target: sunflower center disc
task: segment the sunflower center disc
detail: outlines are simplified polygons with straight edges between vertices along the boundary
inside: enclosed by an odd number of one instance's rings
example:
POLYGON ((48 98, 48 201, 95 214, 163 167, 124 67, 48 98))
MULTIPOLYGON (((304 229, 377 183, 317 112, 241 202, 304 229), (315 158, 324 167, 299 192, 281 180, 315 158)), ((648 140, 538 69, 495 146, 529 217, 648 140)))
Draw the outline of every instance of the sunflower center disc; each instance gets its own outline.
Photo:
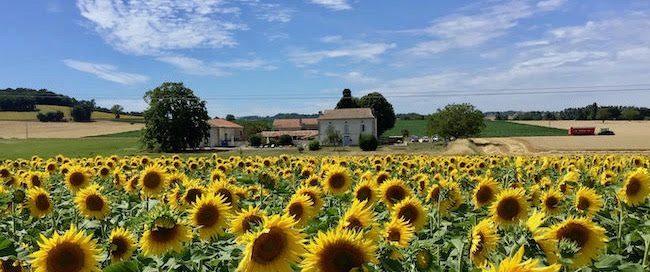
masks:
POLYGON ((217 208, 213 206, 209 205, 205 205, 201 207, 200 207, 198 212, 197 213, 197 223, 202 226, 206 227, 210 227, 214 225, 215 225, 219 218, 219 214, 217 208))
POLYGON ((110 243, 116 247, 111 251, 111 256, 119 258, 123 257, 121 256, 126 253, 128 248, 128 244, 126 240, 121 237, 115 237, 110 243))
POLYGON ((261 234, 254 242, 251 256, 254 261, 261 264, 265 264, 270 263, 276 260, 286 249, 287 244, 286 235, 282 231, 275 228, 271 228, 269 232, 261 234))
POLYGON ((1 261, 0 261, 2 264, 1 269, 2 267, 2 271, 9 272, 21 272, 22 270, 22 268, 19 263, 16 262, 10 259, 7 260, 1 261), (16 263, 16 265, 13 264, 16 263))
POLYGON ((396 229, 390 229, 388 235, 388 240, 390 241, 399 242, 401 237, 400 231, 396 229))
POLYGON ((393 186, 389 187, 386 193, 387 198, 390 199, 393 204, 398 202, 404 199, 406 195, 406 193, 404 189, 400 186, 393 186))
POLYGON ((301 219, 304 211, 302 205, 299 203, 294 203, 290 205, 289 210, 289 214, 295 218, 293 219, 299 220, 301 219))
POLYGON ((160 184, 161 182, 161 177, 156 173, 149 173, 145 175, 143 179, 143 183, 144 187, 148 188, 153 189, 157 188, 160 184))
POLYGON ((84 174, 79 172, 75 172, 70 174, 70 178, 69 178, 71 185, 75 186, 79 186, 83 184, 85 180, 84 174))
POLYGON ((177 226, 175 225, 171 228, 157 227, 157 228, 151 231, 151 236, 153 240, 159 243, 165 243, 174 240, 176 236, 177 232, 177 226))
POLYGON ((558 203, 558 199, 555 197, 549 197, 545 199, 545 206, 548 208, 552 208, 550 209, 556 208, 556 206, 558 203))
POLYGON ((202 196, 202 190, 197 188, 193 188, 189 190, 188 190, 185 197, 185 201, 190 204, 194 204, 196 200, 199 196, 202 196))
POLYGON ((80 271, 84 268, 85 260, 85 254, 82 248, 78 245, 74 243, 70 242, 64 242, 49 250, 46 260, 47 271, 62 272, 76 272, 80 271))
POLYGON ((251 231, 252 227, 252 225, 258 225, 262 223, 262 218, 256 215, 250 215, 246 217, 245 217, 243 221, 242 222, 242 230, 243 228, 244 232, 248 232, 251 231))
POLYGON ((96 195, 91 195, 86 198, 85 202, 88 209, 88 210, 95 211, 100 211, 102 210, 104 206, 104 202, 102 198, 100 196, 96 195))
POLYGON ((583 197, 580 197, 578 201, 578 203, 577 208, 584 211, 585 210, 586 210, 590 207, 590 203, 589 200, 583 197))
POLYGON ((222 188, 218 190, 217 191, 216 193, 221 195, 224 197, 225 201, 225 203, 232 205, 233 198, 231 193, 228 189, 222 188))
POLYGON ((35 200, 35 206, 36 206, 38 210, 43 211, 47 210, 50 208, 50 204, 48 199, 46 198, 48 197, 43 194, 41 194, 37 196, 35 200))
POLYGON ((337 189, 342 188, 345 184, 345 177, 341 174, 333 174, 329 179, 330 186, 335 189, 337 189))
POLYGON ((498 216, 506 220, 510 221, 514 219, 518 214, 520 209, 519 204, 519 203, 516 199, 512 198, 506 198, 501 201, 498 206, 497 209, 498 216))
POLYGON ((483 204, 489 201, 492 197, 492 191, 489 187, 485 186, 481 186, 477 192, 476 196, 477 202, 483 204))
POLYGON ((357 248, 353 245, 346 243, 338 243, 324 249, 322 255, 322 260, 324 263, 322 266, 322 271, 349 271, 353 269, 361 266, 364 262, 364 258, 362 252, 357 248))
POLYGON ((418 212, 416 208, 412 205, 408 205, 402 208, 401 208, 398 214, 398 218, 403 218, 407 223, 412 224, 417 220, 418 216, 418 212))
POLYGON ((581 248, 586 244, 589 239, 590 230, 581 224, 573 223, 569 223, 557 232, 557 236, 558 240, 567 239, 574 242, 581 248))
POLYGON ((361 201, 366 201, 370 199, 371 193, 371 189, 368 187, 363 187, 358 190, 357 189, 356 198, 361 201))
POLYGON ((640 191, 641 187, 641 182, 635 178, 631 178, 628 185, 626 188, 626 195, 630 196, 634 196, 635 195, 640 191))

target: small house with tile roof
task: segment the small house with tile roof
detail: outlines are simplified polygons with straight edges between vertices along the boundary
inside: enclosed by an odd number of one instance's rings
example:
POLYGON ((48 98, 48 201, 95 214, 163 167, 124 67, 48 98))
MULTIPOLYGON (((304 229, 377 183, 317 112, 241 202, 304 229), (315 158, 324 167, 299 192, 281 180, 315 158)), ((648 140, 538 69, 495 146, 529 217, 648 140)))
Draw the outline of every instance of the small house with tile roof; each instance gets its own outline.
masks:
POLYGON ((241 145, 245 143, 242 126, 233 122, 223 119, 215 118, 207 121, 210 127, 209 134, 209 138, 204 142, 203 147, 229 147, 241 145))
POLYGON ((371 134, 377 137, 377 124, 376 119, 370 108, 347 108, 345 109, 333 109, 322 112, 318 119, 318 129, 320 142, 324 145, 330 145, 327 133, 328 129, 331 127, 338 132, 342 140, 341 144, 345 146, 359 145, 359 136, 362 134, 371 134))

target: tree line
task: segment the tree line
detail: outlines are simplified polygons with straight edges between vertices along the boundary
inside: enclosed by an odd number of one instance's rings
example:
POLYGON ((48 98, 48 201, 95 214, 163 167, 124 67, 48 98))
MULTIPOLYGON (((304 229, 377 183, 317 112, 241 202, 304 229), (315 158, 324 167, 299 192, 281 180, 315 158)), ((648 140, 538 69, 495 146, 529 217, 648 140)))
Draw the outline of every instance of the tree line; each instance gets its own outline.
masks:
POLYGON ((488 116, 493 116, 497 120, 578 120, 645 120, 650 119, 650 108, 630 106, 602 106, 595 103, 583 107, 569 108, 558 111, 548 111, 500 112, 495 112, 487 113, 488 116))

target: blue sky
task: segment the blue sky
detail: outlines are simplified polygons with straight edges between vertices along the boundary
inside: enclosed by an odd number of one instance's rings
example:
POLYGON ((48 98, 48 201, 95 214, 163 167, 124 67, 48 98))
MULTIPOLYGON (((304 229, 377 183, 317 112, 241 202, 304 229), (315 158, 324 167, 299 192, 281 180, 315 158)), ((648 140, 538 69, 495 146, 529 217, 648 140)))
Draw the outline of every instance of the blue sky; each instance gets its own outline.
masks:
POLYGON ((24 0, 0 2, 0 88, 13 87, 45 88, 83 99, 95 98, 100 105, 122 104, 128 110, 144 110, 143 93, 165 81, 182 81, 207 102, 210 115, 271 115, 281 112, 315 113, 334 106, 343 88, 350 88, 357 97, 373 91, 382 92, 400 113, 410 112, 429 113, 450 102, 471 102, 483 110, 554 110, 593 103, 648 106, 650 82, 650 1, 600 0, 512 0, 467 1, 320 0, 269 1, 243 0, 24 0))

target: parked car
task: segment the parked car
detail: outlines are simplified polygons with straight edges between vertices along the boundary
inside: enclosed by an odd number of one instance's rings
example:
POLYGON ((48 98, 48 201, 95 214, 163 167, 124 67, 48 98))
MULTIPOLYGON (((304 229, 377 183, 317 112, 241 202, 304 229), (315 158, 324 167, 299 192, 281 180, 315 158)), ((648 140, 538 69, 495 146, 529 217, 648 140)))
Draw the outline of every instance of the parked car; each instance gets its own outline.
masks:
POLYGON ((420 143, 429 142, 429 138, 428 136, 424 136, 420 138, 419 141, 420 143))
POLYGON ((615 133, 611 130, 608 128, 601 128, 599 132, 598 131, 598 135, 615 135, 615 133))
POLYGON ((412 137, 411 135, 410 142, 418 142, 419 138, 418 136, 414 135, 412 137))
POLYGON ((440 141, 440 137, 438 135, 434 135, 433 137, 432 135, 431 141, 437 142, 440 141))

